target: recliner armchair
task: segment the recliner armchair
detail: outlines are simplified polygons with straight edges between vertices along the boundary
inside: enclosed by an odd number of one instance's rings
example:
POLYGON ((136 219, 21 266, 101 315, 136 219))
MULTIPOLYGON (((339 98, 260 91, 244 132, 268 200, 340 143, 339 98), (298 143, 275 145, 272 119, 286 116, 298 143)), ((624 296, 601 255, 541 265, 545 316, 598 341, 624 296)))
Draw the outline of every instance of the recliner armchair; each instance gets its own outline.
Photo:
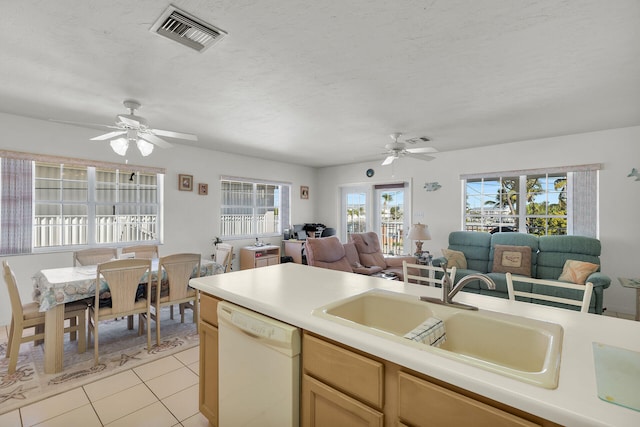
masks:
MULTIPOLYGON (((354 243, 358 253, 360 262, 364 266, 369 267, 376 266, 380 268, 382 273, 395 273, 400 281, 404 281, 403 266, 403 260, 410 264, 416 264, 417 258, 413 256, 385 256, 382 252, 378 236, 375 232, 367 232, 365 233, 355 233, 350 235, 351 241, 354 243)), ((420 273, 417 271, 412 271, 411 274, 416 275, 420 273)))
POLYGON ((354 272, 347 258, 343 245, 338 238, 334 236, 329 237, 321 238, 307 239, 305 244, 307 261, 308 265, 313 266, 330 269, 348 272, 354 272))
POLYGON ((308 239, 305 244, 306 248, 308 265, 360 274, 369 275, 381 272, 381 268, 376 266, 366 267, 360 264, 357 251, 353 242, 342 244, 336 236, 308 239))

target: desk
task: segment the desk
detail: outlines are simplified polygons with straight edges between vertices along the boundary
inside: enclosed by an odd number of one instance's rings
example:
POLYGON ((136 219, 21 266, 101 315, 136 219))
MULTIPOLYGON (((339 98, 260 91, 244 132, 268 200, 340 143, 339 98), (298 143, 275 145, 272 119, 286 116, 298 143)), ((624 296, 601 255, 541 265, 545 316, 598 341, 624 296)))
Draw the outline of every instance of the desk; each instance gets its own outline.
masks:
POLYGON ((284 252, 284 256, 290 256, 293 258, 293 262, 300 264, 302 264, 302 251, 306 240, 283 240, 284 252))
MULTIPOLYGON (((65 303, 71 302, 95 296, 96 266, 77 266, 42 270, 35 274, 33 278, 34 285, 33 300, 40 304, 39 312, 45 312, 45 352, 44 365, 45 373, 54 373, 63 371, 64 308, 65 303)), ((200 276, 206 276, 225 272, 221 265, 209 260, 202 260, 200 276)), ((152 264, 152 280, 157 277, 158 259, 153 259, 152 264)), ((103 292, 109 289, 105 281, 101 281, 99 291, 103 292)), ((146 277, 142 279, 146 284, 146 277)))
POLYGON ((636 288, 636 309, 635 320, 640 322, 640 279, 618 278, 618 279, 623 287, 632 288, 636 288))

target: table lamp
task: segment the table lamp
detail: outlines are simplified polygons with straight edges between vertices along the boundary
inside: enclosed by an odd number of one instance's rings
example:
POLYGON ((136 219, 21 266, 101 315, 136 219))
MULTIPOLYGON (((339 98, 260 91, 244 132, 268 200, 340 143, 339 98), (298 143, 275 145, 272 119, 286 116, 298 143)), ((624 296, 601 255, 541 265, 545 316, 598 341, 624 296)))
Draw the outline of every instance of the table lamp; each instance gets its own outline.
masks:
POLYGON ((413 225, 412 225, 407 236, 410 240, 415 240, 416 245, 416 249, 415 256, 421 257, 423 251, 422 250, 423 240, 431 240, 431 236, 427 225, 418 223, 413 225))

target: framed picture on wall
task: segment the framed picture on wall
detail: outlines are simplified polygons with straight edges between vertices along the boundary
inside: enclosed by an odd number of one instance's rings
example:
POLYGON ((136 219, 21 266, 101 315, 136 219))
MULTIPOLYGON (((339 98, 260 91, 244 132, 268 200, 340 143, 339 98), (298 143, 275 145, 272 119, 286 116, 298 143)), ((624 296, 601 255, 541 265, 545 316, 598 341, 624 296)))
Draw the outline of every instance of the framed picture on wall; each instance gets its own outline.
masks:
POLYGON ((193 189, 193 176, 191 175, 183 174, 179 174, 179 190, 182 191, 192 191, 193 189))
POLYGON ((204 183, 199 183, 198 186, 198 194, 201 195, 208 195, 208 184, 204 183))
POLYGON ((300 198, 303 199, 309 199, 309 187, 307 186, 301 186, 300 189, 300 198))

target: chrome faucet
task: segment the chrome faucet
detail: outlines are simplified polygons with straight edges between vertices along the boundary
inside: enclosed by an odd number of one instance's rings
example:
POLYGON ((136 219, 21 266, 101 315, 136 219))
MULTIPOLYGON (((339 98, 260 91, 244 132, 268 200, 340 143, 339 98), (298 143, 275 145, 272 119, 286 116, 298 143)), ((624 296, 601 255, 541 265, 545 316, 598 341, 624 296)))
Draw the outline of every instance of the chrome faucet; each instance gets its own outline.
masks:
POLYGON ((443 269, 442 288, 443 293, 442 300, 428 297, 420 297, 420 300, 446 305, 450 305, 461 308, 472 310, 477 310, 477 307, 472 306, 465 304, 454 302, 453 298, 457 293, 461 291, 464 286, 475 280, 480 280, 484 282, 490 290, 495 290, 496 286, 495 282, 487 275, 479 273, 470 274, 461 278, 455 285, 452 284, 451 279, 447 271, 447 267, 446 263, 441 265, 443 269))

